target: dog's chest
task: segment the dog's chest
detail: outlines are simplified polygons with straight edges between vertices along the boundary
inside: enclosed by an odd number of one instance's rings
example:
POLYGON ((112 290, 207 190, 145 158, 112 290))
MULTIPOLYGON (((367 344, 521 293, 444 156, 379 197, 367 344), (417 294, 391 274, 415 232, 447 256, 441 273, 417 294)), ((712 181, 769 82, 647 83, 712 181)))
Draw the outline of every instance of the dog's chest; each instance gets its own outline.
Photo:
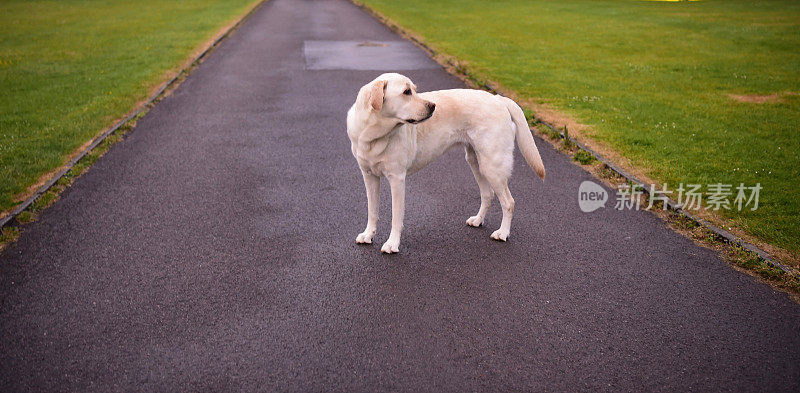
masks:
POLYGON ((387 145, 384 143, 379 143, 372 141, 374 142, 360 143, 356 143, 355 152, 355 157, 359 165, 362 169, 366 170, 375 175, 382 175, 385 171, 385 165, 387 145))
POLYGON ((360 167, 370 173, 380 176, 384 176, 390 173, 401 172, 405 172, 413 156, 413 149, 402 141, 395 138, 381 138, 370 141, 359 141, 354 143, 354 154, 360 167))

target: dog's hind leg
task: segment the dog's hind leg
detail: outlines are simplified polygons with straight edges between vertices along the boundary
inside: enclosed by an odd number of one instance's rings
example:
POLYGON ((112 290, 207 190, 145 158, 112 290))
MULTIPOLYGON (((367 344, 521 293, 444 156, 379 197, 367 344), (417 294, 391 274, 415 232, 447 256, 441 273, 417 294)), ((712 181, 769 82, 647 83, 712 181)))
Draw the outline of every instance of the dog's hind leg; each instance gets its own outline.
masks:
POLYGON ((478 227, 483 223, 485 216, 492 203, 494 196, 494 192, 490 184, 480 171, 478 161, 475 150, 469 145, 465 145, 465 160, 469 163, 475 179, 479 186, 481 202, 479 210, 475 216, 469 217, 466 221, 467 225, 478 227))
POLYGON ((494 179, 490 181, 497 195, 501 205, 503 214, 501 224, 499 229, 493 232, 490 236, 495 240, 506 241, 510 233, 510 228, 513 215, 515 202, 511 194, 507 184, 507 179, 494 179))
POLYGON ((513 163, 513 155, 509 154, 505 155, 495 156, 495 159, 487 159, 479 155, 479 167, 480 171, 489 183, 497 196, 501 205, 503 214, 500 228, 491 234, 491 238, 500 241, 506 241, 510 233, 510 228, 513 215, 515 202, 508 187, 508 181, 510 177, 513 163))

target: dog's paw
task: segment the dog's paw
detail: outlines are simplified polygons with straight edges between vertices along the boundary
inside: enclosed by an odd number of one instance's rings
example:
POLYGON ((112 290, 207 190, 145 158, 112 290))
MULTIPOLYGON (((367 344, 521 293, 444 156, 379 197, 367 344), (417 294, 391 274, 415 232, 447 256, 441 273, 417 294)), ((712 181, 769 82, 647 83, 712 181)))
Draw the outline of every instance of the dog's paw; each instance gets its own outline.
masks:
POLYGON ((399 241, 397 242, 393 241, 390 239, 384 243, 381 249, 382 253, 392 254, 393 253, 398 253, 399 251, 399 241))
POLYGON ((500 241, 507 241, 509 234, 509 232, 499 229, 495 231, 489 236, 493 239, 500 241))
POLYGON ((483 217, 477 216, 472 216, 466 220, 466 224, 473 227, 480 227, 483 223, 483 217))
POLYGON ((356 239, 356 243, 361 244, 371 244, 375 232, 373 231, 366 231, 359 234, 356 239))

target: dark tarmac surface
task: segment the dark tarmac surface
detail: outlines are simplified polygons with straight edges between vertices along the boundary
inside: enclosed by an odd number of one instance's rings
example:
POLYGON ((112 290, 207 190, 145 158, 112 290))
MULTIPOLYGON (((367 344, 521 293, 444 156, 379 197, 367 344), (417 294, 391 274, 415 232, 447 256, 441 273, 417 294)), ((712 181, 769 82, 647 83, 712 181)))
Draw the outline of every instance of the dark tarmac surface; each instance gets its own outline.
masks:
MULTIPOLYGON (((582 214, 576 201, 579 183, 593 178, 541 140, 536 140, 549 174, 542 184, 518 154, 511 189, 517 205, 509 243, 497 243, 488 237, 500 222, 500 204, 493 204, 486 228, 468 228, 463 221, 478 210, 479 192, 461 151, 455 150, 408 180, 406 224, 399 256, 384 256, 379 250, 389 231, 389 184, 382 184, 381 222, 373 245, 360 247, 353 242, 366 221, 366 197, 345 130, 345 114, 360 87, 383 70, 347 70, 347 62, 324 60, 324 50, 313 67, 306 67, 304 41, 398 42, 400 38, 347 1, 269 1, 199 66, 178 89, 149 112, 136 127, 34 223, 26 226, 19 241, 0 254, 0 391, 576 391, 798 391, 800 387, 800 305, 749 276, 733 270, 715 254, 674 233, 652 213, 606 209, 582 214)), ((405 73, 424 91, 463 86, 441 69, 427 66, 422 51, 404 57, 405 73)))

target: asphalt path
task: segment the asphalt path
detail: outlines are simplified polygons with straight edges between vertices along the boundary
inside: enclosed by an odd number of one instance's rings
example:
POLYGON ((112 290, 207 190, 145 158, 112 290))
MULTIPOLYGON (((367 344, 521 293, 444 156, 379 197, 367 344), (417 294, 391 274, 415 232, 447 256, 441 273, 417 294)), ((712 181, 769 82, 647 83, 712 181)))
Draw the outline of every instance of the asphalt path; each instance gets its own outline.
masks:
POLYGON ((345 133, 345 114, 359 87, 395 63, 423 91, 464 86, 370 16, 344 0, 316 1, 270 0, 201 64, 175 92, 154 107, 127 137, 108 152, 0 256, 0 391, 595 391, 798 391, 800 387, 800 304, 728 266, 717 255, 670 231, 656 216, 646 212, 605 209, 583 214, 577 205, 578 184, 593 177, 537 138, 548 176, 543 184, 517 155, 511 189, 517 204, 509 243, 498 243, 488 238, 501 219, 500 205, 495 203, 483 228, 468 228, 463 221, 479 208, 478 190, 461 151, 455 150, 408 180, 406 223, 399 256, 382 255, 378 249, 389 233, 389 186, 383 182, 381 220, 374 245, 359 246, 353 241, 366 222, 364 187, 345 133), (348 51, 365 55, 359 62, 348 51))

